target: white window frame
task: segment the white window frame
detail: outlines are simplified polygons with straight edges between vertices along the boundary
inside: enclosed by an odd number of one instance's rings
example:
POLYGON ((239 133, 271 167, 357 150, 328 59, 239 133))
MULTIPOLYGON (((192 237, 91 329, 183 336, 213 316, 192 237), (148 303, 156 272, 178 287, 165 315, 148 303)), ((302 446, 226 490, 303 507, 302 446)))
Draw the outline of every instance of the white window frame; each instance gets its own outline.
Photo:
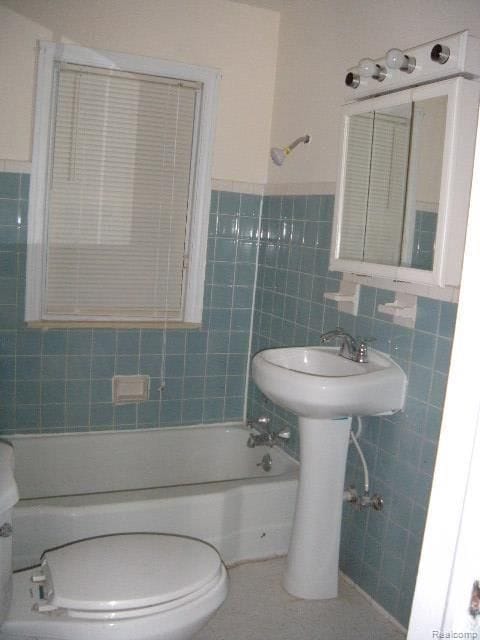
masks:
MULTIPOLYGON (((202 83, 202 97, 199 109, 198 137, 196 151, 196 163, 193 169, 193 193, 187 255, 189 264, 186 280, 182 324, 200 324, 202 316, 209 213, 211 192, 211 172, 220 72, 216 69, 147 57, 85 48, 80 46, 40 41, 39 48, 36 105, 35 110, 31 181, 30 185, 28 223, 25 319, 27 323, 47 325, 57 323, 43 316, 46 280, 46 251, 48 178, 50 159, 52 110, 54 106, 54 67, 57 62, 62 62, 197 82, 202 83)), ((72 319, 67 323, 99 324, 93 319, 72 319)), ((141 325, 143 323, 132 319, 129 324, 141 325)), ((117 320, 113 318, 107 324, 115 324, 117 320)), ((164 325, 163 320, 155 323, 164 325)))

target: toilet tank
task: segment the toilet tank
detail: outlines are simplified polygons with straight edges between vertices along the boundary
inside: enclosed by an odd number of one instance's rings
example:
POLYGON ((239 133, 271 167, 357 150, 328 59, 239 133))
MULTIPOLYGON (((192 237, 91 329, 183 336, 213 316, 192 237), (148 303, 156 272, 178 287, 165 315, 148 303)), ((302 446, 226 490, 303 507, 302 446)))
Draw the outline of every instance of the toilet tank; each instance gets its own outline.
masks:
POLYGON ((7 442, 0 439, 0 625, 7 615, 10 604, 12 592, 12 536, 11 532, 12 514, 12 508, 19 499, 17 487, 14 476, 14 460, 13 447, 7 442))

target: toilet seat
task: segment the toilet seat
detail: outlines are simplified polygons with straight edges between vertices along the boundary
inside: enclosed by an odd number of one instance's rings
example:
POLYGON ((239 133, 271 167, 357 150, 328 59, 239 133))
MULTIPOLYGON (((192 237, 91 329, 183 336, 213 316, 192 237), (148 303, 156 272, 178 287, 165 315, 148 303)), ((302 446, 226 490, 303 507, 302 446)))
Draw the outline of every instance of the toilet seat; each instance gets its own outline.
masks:
POLYGON ((190 595, 150 609, 142 609, 138 616, 136 610, 126 611, 127 615, 120 615, 114 619, 97 616, 92 611, 86 614, 57 610, 51 613, 39 613, 32 609, 32 591, 36 591, 31 582, 32 570, 28 568, 13 575, 13 596, 9 613, 0 630, 0 640, 6 640, 32 638, 39 640, 190 640, 197 631, 201 629, 225 600, 228 590, 228 575, 222 562, 219 578, 201 590, 190 595))
POLYGON ((209 590, 222 576, 222 564, 218 553, 208 544, 191 538, 162 534, 120 534, 100 537, 77 542, 43 553, 41 567, 32 575, 32 580, 39 585, 39 600, 34 607, 39 613, 70 616, 75 618, 110 619, 145 616, 182 605, 209 590))

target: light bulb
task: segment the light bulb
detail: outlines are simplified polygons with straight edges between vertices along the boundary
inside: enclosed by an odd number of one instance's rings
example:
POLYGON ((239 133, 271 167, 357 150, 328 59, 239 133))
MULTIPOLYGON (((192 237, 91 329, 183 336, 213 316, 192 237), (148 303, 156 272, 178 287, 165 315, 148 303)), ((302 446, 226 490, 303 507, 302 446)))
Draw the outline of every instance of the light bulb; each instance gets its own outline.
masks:
POLYGON ((406 61, 405 59, 406 57, 401 50, 395 48, 391 48, 386 54, 386 65, 391 69, 400 69, 406 61))
POLYGON ((414 70, 416 65, 416 61, 415 57, 406 55, 401 50, 393 48, 389 50, 386 54, 386 66, 393 70, 400 70, 407 73, 412 73, 414 70))
POLYGON ((364 58, 359 61, 358 66, 358 72, 361 77, 372 77, 377 74, 378 69, 377 64, 372 59, 368 58, 364 58))
POLYGON ((385 67, 379 65, 373 60, 369 58, 364 58, 359 61, 358 66, 358 72, 361 77, 372 78, 381 82, 387 77, 387 73, 385 67))

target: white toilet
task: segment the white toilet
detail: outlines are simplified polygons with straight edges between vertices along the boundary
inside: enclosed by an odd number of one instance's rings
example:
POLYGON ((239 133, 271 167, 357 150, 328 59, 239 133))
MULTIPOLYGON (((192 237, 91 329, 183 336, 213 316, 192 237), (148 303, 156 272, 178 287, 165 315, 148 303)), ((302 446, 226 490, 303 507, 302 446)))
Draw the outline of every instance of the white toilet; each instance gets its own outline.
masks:
POLYGON ((0 640, 186 640, 202 627, 223 602, 227 593, 227 572, 218 554, 210 545, 195 539, 172 535, 143 533, 110 535, 78 541, 43 553, 40 566, 12 574, 12 551, 11 522, 12 508, 19 498, 13 474, 13 449, 7 442, 0 442, 0 640))

